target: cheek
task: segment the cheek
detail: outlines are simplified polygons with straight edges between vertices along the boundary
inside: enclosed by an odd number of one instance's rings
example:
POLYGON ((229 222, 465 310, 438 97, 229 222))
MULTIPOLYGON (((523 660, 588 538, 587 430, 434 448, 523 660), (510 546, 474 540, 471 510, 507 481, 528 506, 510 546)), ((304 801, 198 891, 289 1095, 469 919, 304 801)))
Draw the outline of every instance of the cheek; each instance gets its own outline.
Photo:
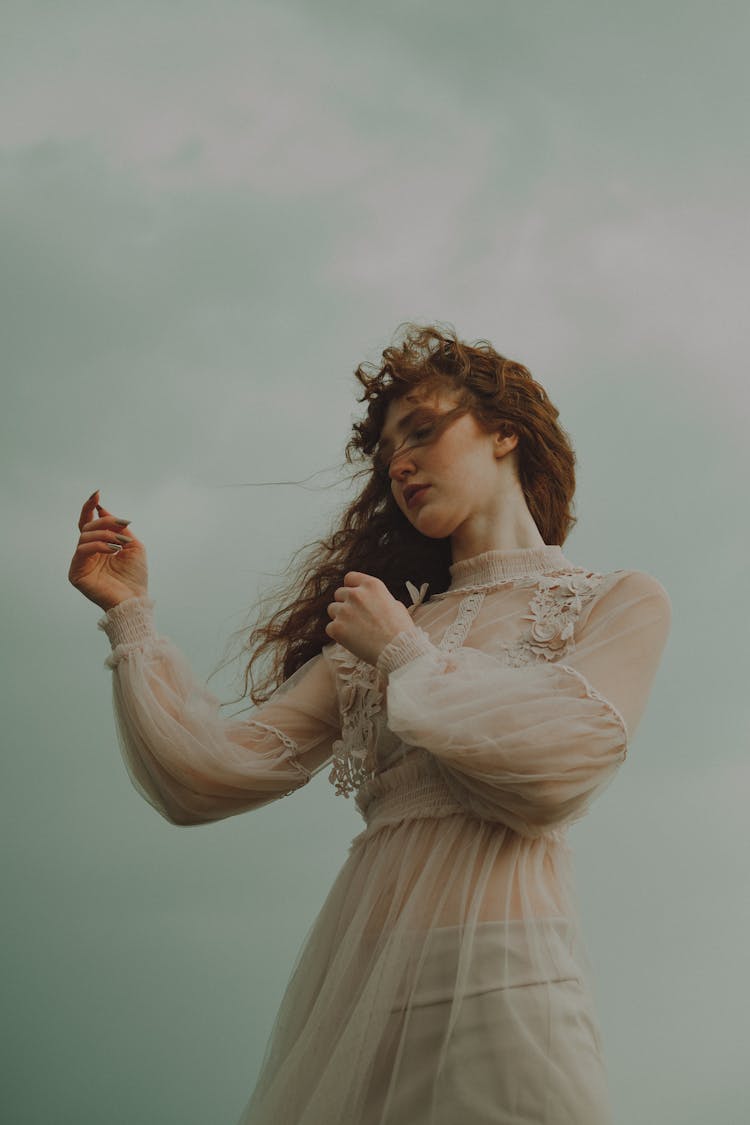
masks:
MULTIPOLYGON (((439 488, 439 497, 457 511, 463 512, 477 503, 482 502, 492 486, 492 480, 486 464, 486 458, 482 457, 477 450, 463 447, 455 450, 447 450, 434 460, 434 479, 439 488)), ((429 479, 431 466, 425 464, 425 474, 429 479)))
POLYGON ((432 449, 429 464, 425 463, 425 468, 429 475, 429 470, 433 469, 440 482, 454 490, 463 491, 462 487, 473 474, 472 457, 459 441, 443 441, 432 449))

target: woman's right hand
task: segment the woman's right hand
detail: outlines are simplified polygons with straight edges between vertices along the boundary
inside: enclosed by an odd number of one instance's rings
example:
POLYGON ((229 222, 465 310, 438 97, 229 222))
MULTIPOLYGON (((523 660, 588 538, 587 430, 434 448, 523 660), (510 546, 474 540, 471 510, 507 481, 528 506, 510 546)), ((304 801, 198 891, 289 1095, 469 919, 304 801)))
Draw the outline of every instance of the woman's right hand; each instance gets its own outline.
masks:
POLYGON ((131 534, 126 534, 126 528, 98 502, 98 489, 83 505, 78 523, 80 537, 68 573, 69 581, 87 598, 106 611, 125 599, 135 596, 146 596, 148 592, 148 576, 145 546, 131 534), (92 518, 98 509, 101 518, 92 518))

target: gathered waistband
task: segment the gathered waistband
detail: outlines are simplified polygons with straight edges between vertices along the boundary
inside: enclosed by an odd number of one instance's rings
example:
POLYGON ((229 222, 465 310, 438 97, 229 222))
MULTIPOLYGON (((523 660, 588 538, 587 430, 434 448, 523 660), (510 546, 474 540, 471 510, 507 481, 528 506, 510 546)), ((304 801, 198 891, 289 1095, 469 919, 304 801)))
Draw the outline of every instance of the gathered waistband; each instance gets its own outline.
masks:
MULTIPOLYGON (((351 847, 369 838, 384 827, 408 821, 445 818, 459 816, 478 822, 483 822, 467 805, 461 802, 443 777, 435 768, 427 752, 417 749, 396 765, 372 777, 361 786, 355 797, 355 804, 366 823, 366 829, 355 837, 351 847)), ((528 835, 530 840, 541 837, 547 840, 567 844, 566 827, 560 826, 528 835)), ((509 831, 515 831, 498 820, 497 826, 509 831)))
POLYGON ((356 804, 367 825, 366 834, 370 834, 383 826, 398 823, 404 820, 444 817, 467 813, 467 809, 454 798, 445 782, 437 775, 408 776, 414 772, 406 768, 405 764, 376 777, 357 794, 356 804))

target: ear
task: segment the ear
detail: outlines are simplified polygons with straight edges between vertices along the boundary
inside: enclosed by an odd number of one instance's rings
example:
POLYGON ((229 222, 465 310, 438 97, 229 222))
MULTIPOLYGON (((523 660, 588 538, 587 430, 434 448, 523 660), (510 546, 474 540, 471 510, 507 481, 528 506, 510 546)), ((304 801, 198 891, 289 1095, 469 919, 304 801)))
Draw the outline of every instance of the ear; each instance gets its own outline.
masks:
POLYGON ((494 442, 495 454, 498 456, 504 456, 517 447, 518 441, 518 436, 514 431, 509 431, 506 435, 499 432, 494 435, 494 442))

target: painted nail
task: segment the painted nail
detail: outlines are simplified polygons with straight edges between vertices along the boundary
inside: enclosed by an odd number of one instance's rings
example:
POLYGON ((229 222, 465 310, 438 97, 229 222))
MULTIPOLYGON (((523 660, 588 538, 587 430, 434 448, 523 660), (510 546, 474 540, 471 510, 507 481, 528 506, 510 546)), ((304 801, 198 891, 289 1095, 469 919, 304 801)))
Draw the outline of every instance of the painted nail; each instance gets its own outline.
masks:
POLYGON ((130 520, 121 519, 117 519, 116 521, 117 525, 122 527, 126 527, 130 524, 130 520))
POLYGON ((113 552, 119 552, 123 549, 121 545, 112 543, 108 543, 108 548, 113 552))
POLYGON ((128 537, 123 535, 117 534, 116 537, 121 543, 125 544, 129 544, 132 540, 128 537))

